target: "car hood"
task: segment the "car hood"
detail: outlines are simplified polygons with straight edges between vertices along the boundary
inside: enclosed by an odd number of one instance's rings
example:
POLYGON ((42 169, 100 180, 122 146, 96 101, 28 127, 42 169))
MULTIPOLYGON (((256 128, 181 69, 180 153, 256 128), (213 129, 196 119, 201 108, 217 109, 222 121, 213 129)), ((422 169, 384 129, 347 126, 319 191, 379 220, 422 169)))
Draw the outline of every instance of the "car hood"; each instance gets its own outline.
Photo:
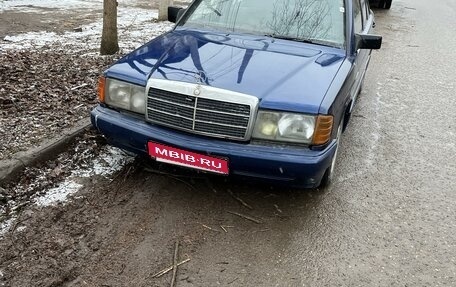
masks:
POLYGON ((180 29, 165 34, 151 41, 120 60, 108 69, 105 73, 106 77, 111 77, 146 86, 148 79, 165 79, 193 83, 201 82, 206 85, 259 97, 261 108, 310 113, 318 113, 319 107, 345 56, 345 51, 340 49, 304 43, 247 35, 230 35, 180 29))

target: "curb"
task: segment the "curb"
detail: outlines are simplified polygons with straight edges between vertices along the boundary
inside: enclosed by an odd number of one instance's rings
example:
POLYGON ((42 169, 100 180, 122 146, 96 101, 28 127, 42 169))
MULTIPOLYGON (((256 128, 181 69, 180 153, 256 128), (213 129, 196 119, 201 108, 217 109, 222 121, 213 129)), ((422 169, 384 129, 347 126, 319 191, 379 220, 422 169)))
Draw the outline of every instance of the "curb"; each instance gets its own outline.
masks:
POLYGON ((85 118, 75 123, 74 126, 63 131, 61 135, 55 137, 49 140, 45 140, 37 147, 30 148, 29 150, 19 152, 13 155, 11 159, 3 160, 0 161, 0 185, 7 182, 13 181, 27 167, 32 166, 40 162, 51 159, 55 157, 66 148, 71 141, 81 134, 91 126, 90 118, 85 118))

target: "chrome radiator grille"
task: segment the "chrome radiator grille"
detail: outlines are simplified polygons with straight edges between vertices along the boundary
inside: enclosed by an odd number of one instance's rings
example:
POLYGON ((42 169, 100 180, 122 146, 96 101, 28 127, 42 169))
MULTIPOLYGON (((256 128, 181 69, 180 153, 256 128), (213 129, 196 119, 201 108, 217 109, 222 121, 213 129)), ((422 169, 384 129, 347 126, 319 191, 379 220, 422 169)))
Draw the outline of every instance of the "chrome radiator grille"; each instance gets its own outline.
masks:
POLYGON ((214 99, 206 98, 202 96, 187 95, 164 90, 151 87, 148 92, 147 103, 147 119, 155 123, 199 134, 210 136, 242 140, 246 139, 249 133, 251 115, 253 107, 249 104, 236 103, 214 99))

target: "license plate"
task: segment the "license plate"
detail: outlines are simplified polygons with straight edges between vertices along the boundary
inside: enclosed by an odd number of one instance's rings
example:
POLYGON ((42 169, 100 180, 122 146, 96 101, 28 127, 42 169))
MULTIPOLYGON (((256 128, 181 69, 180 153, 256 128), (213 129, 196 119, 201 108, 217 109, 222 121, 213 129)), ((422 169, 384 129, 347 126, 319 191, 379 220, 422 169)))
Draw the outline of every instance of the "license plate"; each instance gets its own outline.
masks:
POLYGON ((226 159, 210 156, 192 152, 152 142, 148 142, 148 151, 149 155, 157 160, 157 161, 176 165, 188 167, 196 169, 201 170, 223 174, 229 174, 228 162, 226 159))

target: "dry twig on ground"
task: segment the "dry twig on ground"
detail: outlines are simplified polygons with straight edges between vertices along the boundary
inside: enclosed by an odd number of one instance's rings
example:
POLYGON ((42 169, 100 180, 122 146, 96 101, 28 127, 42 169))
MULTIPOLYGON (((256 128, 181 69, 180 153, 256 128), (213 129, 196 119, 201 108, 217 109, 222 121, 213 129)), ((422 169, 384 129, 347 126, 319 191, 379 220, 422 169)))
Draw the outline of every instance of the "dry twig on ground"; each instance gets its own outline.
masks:
POLYGON ((229 189, 227 191, 231 196, 245 207, 249 209, 249 210, 253 210, 253 207, 246 203, 246 202, 236 195, 229 189))
POLYGON ((263 223, 259 220, 247 215, 243 215, 243 214, 231 211, 226 211, 229 213, 240 217, 253 222, 258 224, 262 224, 263 223))
POLYGON ((170 287, 174 287, 176 279, 177 271, 178 265, 177 267, 178 261, 179 244, 179 240, 176 240, 174 253, 173 262, 173 273, 171 282, 170 287))
POLYGON ((212 231, 216 232, 220 232, 220 231, 210 227, 206 225, 202 224, 203 227, 212 231))
POLYGON ((220 225, 221 229, 226 233, 228 232, 227 228, 233 228, 234 226, 220 225))
MULTIPOLYGON (((170 266, 160 271, 153 275, 152 274, 152 278, 158 278, 164 275, 172 270, 173 270, 174 266, 170 266)), ((188 258, 176 264, 176 266, 179 266, 186 263, 190 261, 190 258, 188 258)))

